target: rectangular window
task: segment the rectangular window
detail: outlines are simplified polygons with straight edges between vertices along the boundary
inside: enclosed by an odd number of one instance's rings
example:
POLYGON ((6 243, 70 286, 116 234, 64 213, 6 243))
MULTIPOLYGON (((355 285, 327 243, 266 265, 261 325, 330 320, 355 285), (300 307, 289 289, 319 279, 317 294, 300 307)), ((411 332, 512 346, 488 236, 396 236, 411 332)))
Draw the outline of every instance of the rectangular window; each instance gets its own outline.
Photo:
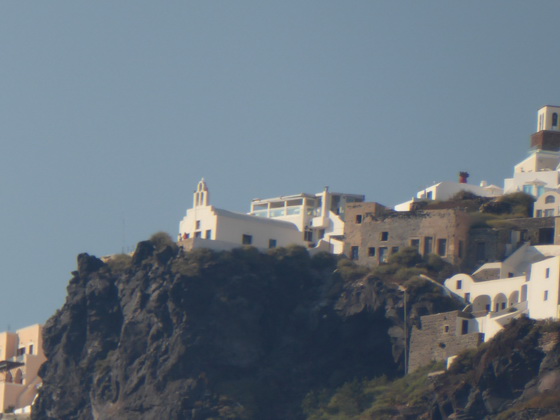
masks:
POLYGON ((524 185, 523 188, 523 192, 530 195, 532 194, 532 185, 524 185))
POLYGON ((465 293, 464 298, 467 303, 470 303, 470 293, 465 293))
POLYGON ((546 291, 548 290, 544 291, 544 301, 547 301, 548 299, 548 291, 546 291))
POLYGON ((278 247, 277 246, 277 240, 275 239, 269 239, 269 247, 270 249, 278 247))
POLYGON ((438 249, 437 251, 439 256, 445 256, 447 251, 447 240, 445 239, 438 239, 437 243, 438 249))
POLYGON ((410 246, 416 248, 419 252, 420 246, 420 240, 418 239, 412 239, 410 242, 410 246))
POLYGON ((356 215, 356 224, 361 224, 362 222, 362 215, 360 214, 358 215, 356 215))
POLYGON ((199 220, 197 220, 196 223, 195 229, 200 229, 201 225, 201 221, 199 220))
POLYGON ((554 215, 554 209, 546 209, 544 212, 544 217, 553 217, 554 215))
POLYGON ((510 272, 508 272, 508 278, 513 278, 514 277, 514 273, 510 272))
POLYGON ((399 247, 392 247, 391 250, 391 254, 394 254, 399 252, 399 247))
POLYGON ((205 238, 207 239, 211 239, 211 230, 206 230, 205 234, 205 238))
POLYGON ((468 320, 462 320, 462 323, 461 334, 464 335, 468 333, 468 320))
POLYGON ((546 268, 545 273, 545 278, 549 278, 550 276, 550 268, 546 268))
POLYGON ((544 194, 544 186, 538 186, 537 189, 537 196, 539 197, 544 194))
POLYGON ((304 241, 311 242, 312 242, 313 238, 313 231, 309 229, 306 229, 304 232, 304 241))
POLYGON ((386 247, 380 247, 379 250, 379 261, 380 263, 384 263, 387 262, 388 258, 388 248, 386 247))
POLYGON ((354 260, 358 260, 359 258, 359 247, 357 246, 352 246, 351 249, 351 259, 354 260))
POLYGON ((542 210, 537 210, 536 215, 537 219, 538 218, 542 217, 542 210))
POLYGON ((373 257, 376 255, 376 248, 374 247, 369 247, 368 250, 368 256, 373 257))
POLYGON ((464 245, 462 240, 459 241, 458 256, 459 258, 463 258, 464 248, 463 250, 464 245))
POLYGON ((456 283, 456 289, 458 290, 462 289, 462 280, 457 280, 456 283))
POLYGON ((325 229, 322 229, 318 230, 318 239, 323 239, 325 234, 325 229))
POLYGON ((444 333, 448 333, 449 331, 449 327, 450 326, 446 325, 444 327, 444 333))
POLYGON ((433 238, 431 237, 425 237, 424 240, 424 255, 431 254, 433 250, 433 238))
POLYGON ((30 346, 29 344, 29 354, 33 354, 34 347, 32 343, 30 346))
POLYGON ((184 235, 184 239, 189 239, 190 238, 190 234, 189 233, 185 233, 184 235))
POLYGON ((26 351, 25 347, 21 347, 23 348, 18 348, 17 351, 16 355, 19 356, 25 355, 26 351))
POLYGON ((252 235, 243 234, 242 237, 242 244, 245 245, 251 245, 252 243, 252 235))
POLYGON ((381 241, 388 241, 389 237, 389 232, 381 232, 381 241))
POLYGON ((197 232, 195 232, 195 236, 193 237, 197 238, 201 238, 201 232, 199 231, 197 232))

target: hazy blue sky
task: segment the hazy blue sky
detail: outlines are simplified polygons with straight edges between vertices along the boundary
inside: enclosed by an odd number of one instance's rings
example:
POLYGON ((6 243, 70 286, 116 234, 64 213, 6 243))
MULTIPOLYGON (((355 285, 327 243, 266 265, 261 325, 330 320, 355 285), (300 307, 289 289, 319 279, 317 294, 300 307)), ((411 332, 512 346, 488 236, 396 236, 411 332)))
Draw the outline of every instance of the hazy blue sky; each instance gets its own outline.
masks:
POLYGON ((86 252, 100 256, 121 251, 161 230, 176 236, 179 221, 192 203, 192 192, 202 175, 207 180, 214 205, 236 211, 248 211, 251 198, 321 191, 326 184, 336 191, 366 194, 368 200, 392 205, 409 199, 416 191, 436 181, 455 180, 460 169, 470 171, 472 183, 485 179, 500 186, 527 151, 530 134, 535 131, 537 109, 544 104, 560 104, 560 56, 558 46, 559 1, 312 1, 116 1, 5 1, 0 2, 0 118, 1 280, 0 331, 45 321, 63 302, 77 253, 86 252))

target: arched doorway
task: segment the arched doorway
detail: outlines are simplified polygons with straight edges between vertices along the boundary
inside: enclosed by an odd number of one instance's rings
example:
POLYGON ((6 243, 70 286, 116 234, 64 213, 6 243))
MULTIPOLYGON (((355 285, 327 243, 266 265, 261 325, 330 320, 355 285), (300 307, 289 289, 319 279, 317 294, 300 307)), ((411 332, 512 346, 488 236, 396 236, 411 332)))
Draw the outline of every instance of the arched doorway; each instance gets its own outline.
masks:
POLYGON ((486 311, 490 311, 491 309, 491 298, 487 295, 479 295, 474 299, 473 304, 473 311, 475 312, 486 311))

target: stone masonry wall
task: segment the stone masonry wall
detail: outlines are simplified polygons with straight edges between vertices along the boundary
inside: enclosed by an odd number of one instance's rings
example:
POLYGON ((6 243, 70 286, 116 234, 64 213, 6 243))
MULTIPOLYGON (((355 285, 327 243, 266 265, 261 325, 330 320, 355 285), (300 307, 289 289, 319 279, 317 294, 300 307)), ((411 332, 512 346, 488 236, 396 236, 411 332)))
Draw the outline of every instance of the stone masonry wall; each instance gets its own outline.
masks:
POLYGON ((417 244, 420 254, 434 253, 440 255, 453 264, 461 266, 465 258, 467 249, 470 220, 467 214, 460 210, 453 209, 404 212, 388 212, 379 215, 367 211, 367 206, 358 204, 348 208, 345 229, 345 254, 359 263, 365 265, 374 266, 385 260, 390 255, 405 247, 417 244), (438 252, 440 240, 445 240, 445 249, 443 253, 438 252))
POLYGON ((461 315, 460 310, 432 315, 421 316, 421 329, 414 327, 412 330, 409 348, 409 367, 408 371, 412 372, 424 365, 428 364, 432 361, 444 361, 449 357, 458 354, 464 350, 478 347, 483 341, 483 334, 475 332, 462 335, 457 330, 458 318, 463 319, 461 315))

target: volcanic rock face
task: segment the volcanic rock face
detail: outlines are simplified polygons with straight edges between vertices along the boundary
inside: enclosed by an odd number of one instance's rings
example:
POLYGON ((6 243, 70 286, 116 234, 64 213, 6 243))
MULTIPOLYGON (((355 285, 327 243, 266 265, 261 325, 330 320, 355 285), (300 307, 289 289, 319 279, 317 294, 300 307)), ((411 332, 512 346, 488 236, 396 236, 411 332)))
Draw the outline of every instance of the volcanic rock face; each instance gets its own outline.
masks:
POLYGON ((553 419, 560 413, 560 401, 557 396, 560 391, 560 348, 558 324, 538 322, 525 318, 515 320, 489 342, 476 351, 472 351, 458 358, 448 373, 437 378, 434 385, 434 404, 432 408, 431 419, 435 420, 451 418, 459 418, 467 420, 498 418, 504 420, 538 419, 540 418, 553 419))
POLYGON ((32 419, 144 419, 304 419, 300 408, 303 397, 314 388, 336 386, 354 378, 398 373, 402 362, 402 304, 398 290, 374 279, 350 280, 337 273, 335 257, 321 254, 311 258, 303 248, 278 249, 267 255, 250 248, 219 253, 199 249, 185 255, 172 244, 163 245, 146 241, 139 244, 132 260, 106 263, 84 253, 78 257, 78 269, 69 283, 66 304, 45 324, 44 347, 48 361, 39 371, 44 383, 34 408, 32 419))

